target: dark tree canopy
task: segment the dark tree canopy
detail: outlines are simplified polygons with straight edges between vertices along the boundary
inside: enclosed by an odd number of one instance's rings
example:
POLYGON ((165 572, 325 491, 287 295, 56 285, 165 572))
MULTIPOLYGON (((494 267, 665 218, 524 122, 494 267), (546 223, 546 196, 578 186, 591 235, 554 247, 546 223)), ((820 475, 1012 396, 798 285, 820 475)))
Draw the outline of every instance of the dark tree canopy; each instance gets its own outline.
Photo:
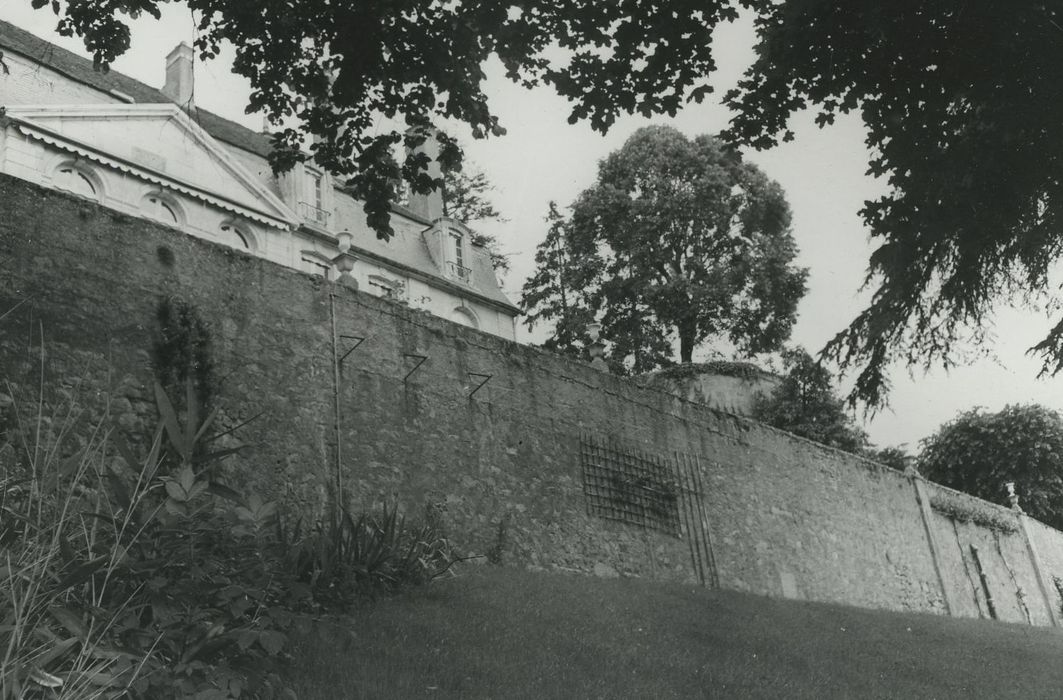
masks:
MULTIPOLYGON (((787 120, 798 109, 817 107, 821 124, 831 122, 837 114, 855 110, 862 116, 872 154, 869 172, 886 177, 892 191, 862 209, 864 221, 879 244, 870 261, 868 279, 875 291, 871 305, 827 347, 829 354, 847 364, 864 364, 855 386, 860 397, 880 403, 887 389, 883 370, 894 357, 913 363, 948 362, 958 340, 971 333, 977 338, 994 302, 1018 294, 1040 296, 1047 290, 1049 268, 1063 248, 1063 123, 1058 116, 1063 100, 1063 7, 1056 3, 954 0, 930 3, 881 3, 783 2, 758 17, 758 61, 727 102, 737 110, 730 136, 761 149, 789 136, 787 120)), ((1052 371, 1063 367, 1063 328, 1060 324, 1040 346, 1052 371)))
MULTIPOLYGON (((825 0, 647 0, 643 2, 558 2, 550 0, 381 3, 323 0, 187 0, 199 23, 196 45, 203 57, 214 56, 222 39, 236 46, 235 70, 252 82, 249 110, 263 110, 276 124, 295 115, 318 140, 311 148, 315 161, 349 180, 379 235, 390 235, 388 204, 400 173, 420 192, 439 184, 427 174, 425 156, 411 155, 400 166, 390 154, 400 140, 418 141, 417 131, 372 131, 379 116, 398 118, 417 128, 446 117, 469 125, 475 137, 503 133, 483 88, 485 59, 497 56, 510 79, 523 85, 547 84, 572 102, 570 121, 584 120, 605 131, 621 113, 670 114, 711 91, 713 29, 747 11, 756 16, 757 60, 726 100, 736 113, 726 136, 736 144, 765 149, 790 136, 789 119, 800 109, 815 108, 824 124, 840 113, 857 111, 867 128, 871 173, 887 178, 891 192, 863 208, 864 221, 879 245, 869 264, 868 281, 875 292, 870 306, 828 346, 829 355, 859 370, 855 392, 875 403, 886 397, 885 369, 895 360, 916 363, 949 362, 952 348, 968 328, 978 329, 1001 297, 1048 294, 1048 271, 1063 250, 1063 7, 1045 1, 960 0, 842 3, 825 0)), ((51 6, 60 16, 60 33, 81 35, 100 66, 108 64, 130 44, 122 14, 153 13, 167 0, 30 0, 35 7, 51 6)), ((285 168, 300 158, 305 134, 287 127, 275 136, 274 167, 285 168)), ((1037 347, 1051 373, 1063 369, 1063 325, 1061 321, 1037 347)), ((450 165, 461 159, 458 147, 448 139, 440 160, 450 165)))
POLYGON ((552 338, 559 346, 571 341, 569 312, 600 320, 612 363, 640 373, 672 362, 673 343, 678 341, 680 361, 690 362, 694 348, 709 340, 725 338, 749 355, 775 350, 789 337, 796 315, 796 305, 805 292, 806 271, 792 265, 797 249, 789 230, 790 211, 780 187, 712 136, 687 137, 671 127, 648 127, 638 130, 625 144, 601 162, 596 183, 578 196, 568 220, 557 219, 537 255, 540 269, 525 285, 522 301, 529 326, 539 321, 561 321, 552 338))
POLYGON ((1024 510, 1032 516, 1054 527, 1063 529, 1063 415, 1039 405, 1008 405, 998 413, 988 413, 978 408, 963 413, 940 427, 934 435, 924 440, 917 467, 928 479, 996 503, 1007 504, 1005 483, 1014 482, 1024 510))
POLYGON ((871 458, 885 461, 895 468, 901 461, 898 448, 888 448, 880 453, 870 449, 866 433, 856 425, 852 417, 846 410, 844 401, 835 394, 834 379, 828 369, 815 361, 802 347, 785 351, 782 355, 786 372, 777 388, 769 396, 761 396, 755 405, 753 417, 772 426, 829 446, 855 453, 864 453, 871 458))

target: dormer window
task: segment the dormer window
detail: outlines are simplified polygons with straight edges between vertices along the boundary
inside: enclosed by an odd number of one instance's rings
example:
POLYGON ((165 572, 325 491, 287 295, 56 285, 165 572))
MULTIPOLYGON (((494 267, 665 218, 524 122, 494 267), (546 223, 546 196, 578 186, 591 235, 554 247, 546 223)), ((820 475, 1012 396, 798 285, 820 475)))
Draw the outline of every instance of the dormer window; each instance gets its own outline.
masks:
POLYGON ((463 246, 462 245, 463 241, 461 236, 457 234, 450 234, 454 252, 454 262, 460 266, 464 266, 463 246))
POLYGON ((323 209, 323 179, 320 173, 309 172, 308 175, 310 190, 311 203, 318 209, 323 209))
POLYGON ((478 264, 471 249, 473 233, 461 222, 446 217, 442 217, 422 231, 422 236, 436 269, 443 279, 464 284, 473 287, 477 286, 473 274, 473 266, 478 264))
POLYGON ((323 228, 327 227, 329 216, 328 208, 329 204, 326 192, 327 180, 322 172, 306 168, 304 174, 302 191, 299 205, 301 217, 309 223, 323 228))
POLYGON ((466 282, 470 281, 471 271, 465 264, 464 237, 460 234, 451 232, 449 235, 450 260, 448 261, 449 270, 452 276, 466 282))

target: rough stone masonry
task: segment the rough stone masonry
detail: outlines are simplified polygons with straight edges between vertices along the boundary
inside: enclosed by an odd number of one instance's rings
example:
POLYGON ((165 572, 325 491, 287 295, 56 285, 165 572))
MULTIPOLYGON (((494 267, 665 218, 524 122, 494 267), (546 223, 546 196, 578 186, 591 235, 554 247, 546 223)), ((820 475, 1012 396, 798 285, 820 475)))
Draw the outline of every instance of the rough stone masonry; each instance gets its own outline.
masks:
MULTIPOLYGON (((321 514, 338 486, 361 508, 395 497, 413 515, 429 507, 443 520, 453 541, 467 553, 500 554, 504 564, 718 585, 759 594, 985 617, 987 590, 1000 618, 1048 625, 1061 599, 1050 581, 1063 575, 1063 535, 1036 522, 1001 530, 949 518, 931 507, 939 488, 873 463, 523 345, 506 341, 150 223, 125 217, 80 199, 0 175, 0 374, 10 399, 35 388, 42 368, 51 392, 77 392, 95 419, 110 414, 124 432, 142 434, 154 425, 150 357, 158 306, 165 298, 180 298, 197 310, 209 329, 223 419, 230 426, 258 416, 235 434, 248 448, 232 459, 233 480, 313 517, 321 514), (674 464, 689 466, 673 483, 658 479, 653 507, 680 524, 673 533, 627 521, 590 515, 583 464, 589 442, 605 446, 619 470, 603 487, 620 509, 646 508, 647 479, 635 467, 670 474, 674 464), (973 571, 980 564, 986 584, 973 571)), ((973 499, 977 506, 1019 522, 1012 511, 973 499)))

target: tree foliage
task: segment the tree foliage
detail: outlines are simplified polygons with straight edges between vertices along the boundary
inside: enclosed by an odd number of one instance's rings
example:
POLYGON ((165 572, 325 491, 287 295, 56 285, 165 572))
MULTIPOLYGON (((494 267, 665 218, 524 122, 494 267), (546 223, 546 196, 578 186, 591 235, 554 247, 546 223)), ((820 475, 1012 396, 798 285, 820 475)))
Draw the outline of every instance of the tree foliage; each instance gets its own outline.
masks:
MULTIPOLYGON (((879 454, 870 450, 866 433, 856 425, 852 417, 846 410, 844 401, 836 395, 833 378, 828 369, 815 361, 802 347, 785 351, 782 355, 786 373, 772 395, 759 397, 754 409, 754 418, 772 426, 829 446, 855 453, 865 453, 872 458, 880 458, 879 454)), ((880 454, 887 459, 889 466, 898 466, 896 448, 888 448, 880 454)))
MULTIPOLYGON (((484 62, 491 56, 500 61, 508 78, 525 86, 547 84, 574 102, 570 120, 587 119, 602 132, 622 113, 675 114, 688 100, 700 100, 709 90, 706 77, 714 67, 710 48, 713 26, 738 15, 734 6, 684 0, 657 0, 632 6, 620 3, 558 3, 548 0, 508 3, 457 2, 379 3, 324 0, 186 0, 198 22, 195 46, 204 60, 216 56, 223 40, 235 46, 234 70, 251 81, 250 111, 263 111, 276 125, 297 116, 306 131, 320 137, 309 147, 315 161, 329 171, 349 177, 352 190, 364 200, 369 222, 384 237, 390 236, 389 203, 396 197, 395 180, 401 173, 419 193, 443 184, 428 174, 426 155, 411 152, 400 166, 392 155, 393 147, 405 139, 408 146, 423 142, 424 131, 433 121, 452 120, 468 124, 475 139, 505 133, 484 92, 484 62), (403 120, 414 132, 396 129, 378 131, 380 117, 403 120)), ((124 15, 159 14, 159 6, 169 0, 30 0, 36 8, 51 6, 60 17, 59 32, 82 36, 96 63, 103 68, 130 47, 129 30, 124 15)), ((303 158, 304 130, 287 125, 274 134, 273 166, 283 170, 303 158)), ((444 171, 460 162, 460 148, 445 135, 439 163, 444 171)))
POLYGON ((546 237, 537 247, 535 257, 536 269, 524 285, 521 302, 526 314, 525 321, 530 328, 540 320, 553 322, 553 331, 542 345, 549 350, 585 359, 586 350, 591 341, 587 331, 588 325, 594 321, 594 312, 586 305, 587 297, 579 292, 593 281, 597 271, 589 265, 574 263, 568 244, 569 222, 559 210, 555 202, 551 201, 548 206, 548 213, 545 220, 548 225, 546 237))
MULTIPOLYGON (((509 79, 526 86, 547 84, 573 104, 569 121, 585 120, 603 132, 623 113, 670 114, 712 92, 713 31, 745 10, 756 16, 757 59, 726 101, 736 114, 726 136, 736 144, 766 149, 793 136, 788 124, 795 113, 813 107, 824 125, 843 113, 858 112, 866 126, 870 173, 886 178, 890 192, 862 208, 863 218, 878 246, 869 263, 872 303, 827 348, 844 366, 859 367, 855 393, 873 403, 885 400, 885 369, 894 361, 949 364, 956 343, 971 328, 976 336, 999 298, 1045 295, 1049 270, 1063 251, 1063 49, 1063 7, 1042 1, 943 0, 939 2, 835 3, 818 0, 649 0, 637 3, 559 3, 549 0, 515 2, 379 3, 320 0, 187 0, 198 21, 196 46, 203 58, 215 56, 223 39, 236 47, 235 70, 252 84, 249 111, 263 110, 276 125, 293 116, 318 140, 309 148, 318 164, 349 179, 379 236, 391 235, 388 204, 400 173, 420 192, 442 183, 428 175, 426 157, 415 152, 399 164, 391 155, 395 143, 420 140, 423 127, 444 118, 466 123, 476 138, 503 132, 484 89, 484 61, 496 56, 509 79), (415 130, 373 131, 379 117, 401 118, 415 130)), ((129 32, 122 15, 156 14, 164 0, 30 0, 35 7, 51 6, 60 17, 59 32, 79 35, 103 67, 129 47, 129 32)), ((282 170, 303 157, 304 134, 292 125, 277 132, 273 165, 282 170)), ((1036 347, 1050 373, 1063 369, 1062 321, 1036 347)), ((446 137, 440 159, 447 168, 460 160, 460 148, 446 137)))
MULTIPOLYGON (((505 221, 490 199, 488 194, 495 188, 482 171, 467 172, 463 169, 445 171, 443 179, 443 214, 470 226, 478 222, 491 221, 505 221)), ((500 243, 495 236, 474 230, 472 236, 472 244, 483 248, 488 252, 493 269, 501 276, 510 270, 510 263, 508 255, 502 252, 500 243)))
POLYGON ((900 472, 906 472, 911 468, 915 466, 915 457, 909 453, 904 445, 900 446, 891 446, 879 449, 871 449, 865 453, 871 459, 877 462, 900 472))
POLYGON ((797 249, 789 230, 790 212, 781 188, 717 139, 706 135, 690 140, 671 127, 649 127, 638 130, 622 147, 601 162, 596 183, 579 195, 567 220, 551 209, 552 226, 537 255, 538 271, 525 285, 522 301, 530 325, 540 321, 556 321, 554 344, 566 346, 579 338, 574 323, 600 319, 612 363, 640 373, 669 363, 677 340, 681 362, 690 362, 694 348, 710 339, 725 338, 747 354, 776 350, 790 335, 798 303, 805 290, 806 271, 791 265, 797 249))
POLYGON ((929 479, 993 502, 1007 504, 1005 483, 1014 482, 1024 510, 1032 516, 1056 528, 1063 528, 1063 415, 1037 404, 1007 406, 999 412, 989 413, 978 407, 965 412, 940 427, 934 435, 922 441, 922 450, 918 458, 918 469, 929 479))
MULTIPOLYGON (((760 149, 792 136, 787 122, 796 111, 815 106, 820 124, 831 123, 838 114, 857 111, 863 120, 871 153, 870 173, 885 178, 890 192, 862 208, 862 217, 878 245, 870 260, 868 280, 875 291, 870 305, 828 345, 829 354, 848 366, 860 365, 855 394, 872 402, 882 402, 888 389, 884 371, 895 358, 911 363, 951 362, 958 341, 971 336, 977 341, 996 300, 1042 295, 1048 289, 1048 272, 1063 248, 1063 122, 1057 119, 1063 96, 1063 8, 1057 3, 950 0, 932 3, 844 3, 789 1, 760 7, 757 23, 759 37, 758 58, 727 102, 737 112, 729 136, 760 149)), ((1037 347, 1053 372, 1063 367, 1063 322, 1037 347)))
POLYGON ((490 220, 501 220, 502 216, 488 197, 488 193, 492 191, 494 187, 483 172, 477 171, 469 173, 464 170, 459 171, 449 170, 444 174, 443 203, 443 214, 466 223, 490 220))

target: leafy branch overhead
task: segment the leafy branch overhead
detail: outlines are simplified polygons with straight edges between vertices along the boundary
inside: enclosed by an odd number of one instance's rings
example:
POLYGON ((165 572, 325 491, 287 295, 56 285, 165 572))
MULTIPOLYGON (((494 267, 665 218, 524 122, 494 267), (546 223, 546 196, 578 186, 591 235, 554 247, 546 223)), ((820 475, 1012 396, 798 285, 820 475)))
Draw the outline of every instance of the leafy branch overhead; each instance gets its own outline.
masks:
MULTIPOLYGON (((713 63, 708 49, 713 25, 736 16, 736 8, 690 6, 674 16, 667 2, 645 3, 634 15, 620 3, 560 4, 546 0, 516 3, 378 3, 311 0, 247 2, 243 0, 187 0, 198 22, 195 46, 204 60, 217 56, 222 40, 236 47, 235 71, 249 80, 252 88, 248 111, 262 111, 276 124, 289 117, 301 119, 306 131, 321 137, 309 147, 316 162, 338 175, 348 176, 354 193, 364 200, 371 224, 383 238, 391 235, 388 204, 396 197, 394 181, 401 173, 419 193, 438 185, 427 173, 425 158, 414 153, 399 165, 390 154, 403 139, 422 140, 423 136, 376 129, 380 117, 401 119, 418 130, 437 120, 452 119, 467 124, 476 138, 505 133, 484 92, 484 62, 493 56, 500 60, 509 78, 523 85, 549 84, 574 102, 570 120, 589 119, 597 130, 606 130, 622 112, 675 113, 688 100, 704 96, 713 63), (566 61, 552 59, 558 47, 572 54, 566 61)), ((164 0, 67 0, 55 3, 33 0, 34 7, 52 6, 60 16, 59 32, 82 36, 97 65, 104 67, 129 48, 130 38, 124 15, 158 15, 164 0)), ((288 126, 274 134, 273 166, 283 171, 302 158, 306 134, 288 126)), ((444 136, 440 164, 445 171, 461 161, 457 143, 444 136)))
MULTIPOLYGON (((881 403, 888 388, 884 372, 895 359, 910 363, 950 362, 957 343, 970 328, 978 335, 997 300, 1048 296, 1049 272, 1063 250, 1063 12, 1058 3, 948 0, 932 3, 837 3, 802 0, 649 0, 640 3, 527 1, 517 2, 379 3, 324 0, 187 0, 199 22, 196 46, 203 58, 215 56, 223 39, 236 46, 235 70, 253 86, 248 109, 263 111, 277 125, 294 116, 318 139, 308 148, 318 164, 348 179, 380 236, 390 236, 389 207, 400 174, 419 192, 441 184, 427 174, 426 156, 414 153, 398 164, 393 148, 405 139, 413 146, 429 123, 448 119, 467 124, 476 138, 504 133, 484 88, 486 60, 496 57, 509 79, 524 86, 548 85, 572 103, 569 118, 605 131, 621 114, 670 115, 711 93, 714 29, 747 11, 756 19, 757 59, 725 101, 735 114, 726 136, 733 144, 763 149, 792 138, 791 116, 812 108, 823 126, 849 111, 858 113, 866 127, 870 174, 885 178, 890 192, 862 208, 864 222, 878 246, 869 263, 872 303, 827 348, 842 365, 860 367, 855 389, 861 398, 881 403), (401 119, 415 131, 373 131, 380 116, 401 119)), ((51 6, 60 15, 59 32, 79 35, 102 67, 130 46, 124 15, 157 14, 163 0, 32 0, 35 7, 51 6)), ((306 134, 290 126, 276 132, 273 165, 282 170, 303 157, 306 134)), ((1063 370, 1062 321, 1036 347, 1048 372, 1063 370)), ((454 140, 443 138, 441 169, 455 167, 462 157, 454 140)))
MULTIPOLYGON (((1058 117, 1063 100, 1063 9, 1059 3, 949 0, 931 3, 844 3, 787 1, 758 7, 758 58, 726 102, 737 112, 728 135, 737 142, 764 149, 792 136, 787 123, 796 111, 815 108, 819 124, 831 124, 837 115, 855 111, 862 117, 870 152, 869 173, 884 178, 890 191, 862 208, 863 221, 878 245, 871 257, 867 279, 874 292, 870 305, 827 346, 828 354, 847 366, 860 366, 854 395, 881 404, 888 390, 885 371, 891 362, 951 364, 958 343, 969 337, 980 340, 996 301, 1018 299, 1024 302, 1049 295, 1049 271, 1063 249, 1063 124, 1058 117)), ((1050 373, 1063 369, 1063 326, 1060 322, 1036 348, 1050 373)))

